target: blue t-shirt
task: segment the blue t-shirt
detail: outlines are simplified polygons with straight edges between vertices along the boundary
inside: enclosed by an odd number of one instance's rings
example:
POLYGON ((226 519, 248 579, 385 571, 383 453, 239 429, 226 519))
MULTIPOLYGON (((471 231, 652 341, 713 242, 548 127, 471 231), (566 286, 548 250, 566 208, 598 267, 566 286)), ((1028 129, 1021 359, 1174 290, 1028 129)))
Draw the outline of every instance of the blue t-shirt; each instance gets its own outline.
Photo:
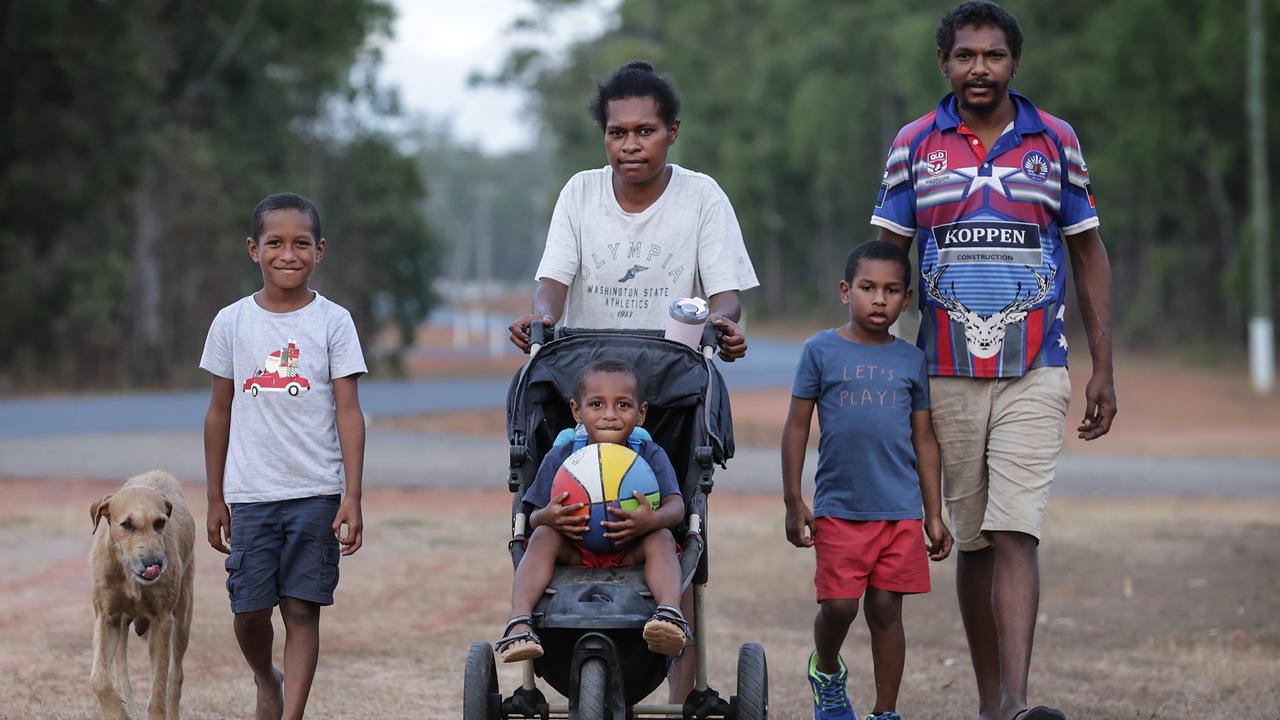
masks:
MULTIPOLYGON (((575 443, 570 442, 555 447, 544 456, 534 481, 524 496, 523 501, 539 508, 545 507, 550 502, 550 492, 556 474, 565 461, 575 451, 575 443)), ((641 441, 637 454, 648 463, 655 475, 661 498, 681 494, 673 467, 666 453, 657 443, 641 441)))
POLYGON ((885 345, 868 345, 845 340, 836 330, 824 330, 805 342, 791 394, 796 398, 816 399, 820 429, 819 453, 813 514, 857 521, 918 519, 923 517, 910 420, 911 412, 929 409, 927 364, 923 351, 899 339, 885 345))

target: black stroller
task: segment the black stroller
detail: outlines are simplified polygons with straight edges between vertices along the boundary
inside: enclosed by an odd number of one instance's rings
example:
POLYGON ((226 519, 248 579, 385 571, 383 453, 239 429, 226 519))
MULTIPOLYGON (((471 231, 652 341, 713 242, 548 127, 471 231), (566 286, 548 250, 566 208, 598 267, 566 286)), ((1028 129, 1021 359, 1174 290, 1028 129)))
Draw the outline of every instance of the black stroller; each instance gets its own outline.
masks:
POLYGON ((711 359, 715 345, 715 329, 708 325, 701 352, 652 332, 562 330, 560 337, 542 345, 546 330, 536 322, 531 330, 533 345, 528 362, 513 378, 507 404, 510 447, 509 487, 513 493, 511 555, 514 567, 523 558, 529 508, 520 501, 560 430, 575 425, 568 404, 578 371, 600 357, 626 360, 639 372, 648 391, 649 407, 645 427, 672 459, 686 504, 686 522, 674 530, 682 548, 679 557, 683 586, 694 585, 694 640, 697 650, 696 686, 682 705, 635 705, 665 681, 669 658, 649 652, 640 632, 657 606, 643 580, 643 568, 591 569, 558 566, 550 585, 534 609, 533 622, 546 654, 523 664, 523 684, 505 699, 498 688, 494 652, 488 641, 472 643, 466 660, 463 720, 496 720, 500 718, 569 718, 573 720, 615 720, 659 716, 764 720, 768 715, 768 680, 764 648, 753 642, 740 647, 737 670, 737 694, 724 701, 706 682, 707 630, 704 623, 703 592, 709 571, 706 550, 707 495, 713 487, 714 464, 723 465, 733 454, 732 426, 726 385, 711 359), (567 705, 549 704, 536 686, 537 676, 570 700, 567 705))

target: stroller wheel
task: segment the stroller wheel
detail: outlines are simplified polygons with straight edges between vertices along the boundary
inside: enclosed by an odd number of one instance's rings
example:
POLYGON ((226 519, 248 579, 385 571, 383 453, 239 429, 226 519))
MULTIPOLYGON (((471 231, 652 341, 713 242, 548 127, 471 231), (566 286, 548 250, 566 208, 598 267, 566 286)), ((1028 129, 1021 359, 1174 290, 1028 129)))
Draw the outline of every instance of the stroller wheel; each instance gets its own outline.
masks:
POLYGON ((463 720, 499 720, 502 697, 498 689, 493 650, 487 642, 475 642, 469 648, 466 661, 463 690, 463 720))
POLYGON ((604 720, 607 703, 607 677, 604 659, 592 658, 583 662, 580 669, 576 712, 570 715, 571 720, 604 720))
POLYGON ((738 659, 737 692, 735 699, 736 713, 735 720, 768 720, 768 679, 766 658, 762 646, 756 643, 745 643, 740 649, 738 659))

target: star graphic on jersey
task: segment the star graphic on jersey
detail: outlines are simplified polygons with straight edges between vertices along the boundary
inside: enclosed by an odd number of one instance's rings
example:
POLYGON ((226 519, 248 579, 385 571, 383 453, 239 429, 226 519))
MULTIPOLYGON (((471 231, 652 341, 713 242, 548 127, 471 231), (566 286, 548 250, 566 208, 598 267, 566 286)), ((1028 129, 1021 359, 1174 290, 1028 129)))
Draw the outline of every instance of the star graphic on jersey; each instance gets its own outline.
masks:
POLYGON ((1056 316, 1056 320, 1064 320, 1065 316, 1065 304, 1059 306, 1056 316))
POLYGON ((992 174, 988 176, 978 174, 978 168, 974 166, 953 168, 952 171, 971 180, 967 194, 971 195, 983 186, 989 186, 1006 198, 1010 198, 1004 183, 1005 178, 1019 171, 1018 167, 1005 167, 996 165, 991 168, 992 174))
POLYGON ((1059 334, 1057 341, 1058 345, 1064 350, 1068 350, 1068 343, 1065 334, 1059 334))

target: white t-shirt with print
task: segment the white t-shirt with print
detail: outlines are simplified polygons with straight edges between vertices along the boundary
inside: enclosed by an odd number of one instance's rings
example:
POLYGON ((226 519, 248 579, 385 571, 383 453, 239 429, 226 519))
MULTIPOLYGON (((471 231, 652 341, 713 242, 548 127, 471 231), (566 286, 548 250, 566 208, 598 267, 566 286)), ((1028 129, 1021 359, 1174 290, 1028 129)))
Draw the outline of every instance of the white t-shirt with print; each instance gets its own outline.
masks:
POLYGON ((232 379, 234 388, 229 439, 223 483, 226 503, 263 502, 343 493, 344 473, 336 421, 336 410, 331 380, 368 372, 350 312, 318 294, 303 308, 287 313, 274 313, 261 308, 251 295, 221 309, 211 325, 199 366, 217 377, 232 379))
POLYGON ((568 181, 556 203, 543 256, 534 279, 550 278, 570 287, 562 323, 569 327, 663 329, 672 300, 692 296, 708 297, 724 291, 749 289, 759 285, 729 198, 711 177, 670 164, 673 177, 661 196, 641 213, 625 212, 614 195, 611 167, 580 172, 568 181))

